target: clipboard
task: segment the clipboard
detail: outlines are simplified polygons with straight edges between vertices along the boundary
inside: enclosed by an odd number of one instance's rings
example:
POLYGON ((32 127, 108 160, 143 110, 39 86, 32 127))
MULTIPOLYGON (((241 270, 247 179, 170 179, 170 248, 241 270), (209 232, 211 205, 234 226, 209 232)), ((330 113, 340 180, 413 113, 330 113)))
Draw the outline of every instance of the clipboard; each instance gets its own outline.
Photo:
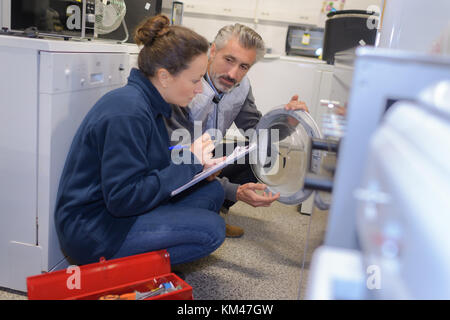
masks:
POLYGON ((172 191, 170 195, 172 197, 178 194, 201 181, 208 177, 214 173, 222 169, 237 160, 243 157, 254 150, 256 150, 257 145, 256 143, 248 146, 237 146, 231 154, 223 161, 195 175, 193 179, 189 182, 178 188, 172 191))

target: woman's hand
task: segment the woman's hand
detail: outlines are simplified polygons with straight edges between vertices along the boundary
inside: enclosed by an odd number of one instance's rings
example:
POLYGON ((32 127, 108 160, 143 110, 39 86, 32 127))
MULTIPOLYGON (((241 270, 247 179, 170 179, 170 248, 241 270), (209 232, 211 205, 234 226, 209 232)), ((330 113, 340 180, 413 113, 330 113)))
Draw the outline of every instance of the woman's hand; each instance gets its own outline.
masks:
MULTIPOLYGON (((211 167, 219 163, 223 162, 226 158, 227 157, 222 157, 224 158, 213 159, 207 164, 204 166, 204 170, 206 170, 211 167)), ((206 178, 206 180, 210 182, 214 180, 221 172, 223 170, 219 170, 206 178)))
POLYGON ((205 133, 200 137, 195 140, 191 145, 190 150, 191 153, 193 153, 203 166, 204 166, 211 162, 212 158, 212 152, 214 149, 214 145, 209 134, 205 133))
MULTIPOLYGON (((200 161, 204 167, 204 171, 215 165, 224 161, 227 157, 217 158, 212 158, 212 152, 215 148, 210 136, 207 132, 199 138, 191 145, 190 150, 200 161)), ((221 173, 221 169, 205 179, 208 181, 212 181, 221 173)))

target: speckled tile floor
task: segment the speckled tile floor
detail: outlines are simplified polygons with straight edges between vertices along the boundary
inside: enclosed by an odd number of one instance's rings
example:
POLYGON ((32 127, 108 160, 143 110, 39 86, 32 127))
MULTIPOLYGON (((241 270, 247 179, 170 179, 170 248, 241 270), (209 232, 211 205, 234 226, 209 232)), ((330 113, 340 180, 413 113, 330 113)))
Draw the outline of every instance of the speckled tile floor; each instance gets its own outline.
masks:
POLYGON ((16 291, 5 288, 1 288, 0 286, 0 300, 27 300, 27 298, 26 293, 16 291))
POLYGON ((253 208, 243 203, 239 203, 232 207, 229 214, 224 216, 228 223, 244 227, 245 233, 242 238, 234 239, 226 239, 222 246, 211 255, 207 257, 194 262, 175 267, 186 274, 186 282, 193 287, 194 299, 232 300, 247 299, 253 300, 264 299, 280 299, 291 300, 299 298, 299 284, 302 279, 300 298, 304 298, 308 271, 313 250, 323 242, 327 220, 327 212, 315 210, 312 216, 308 249, 306 253, 305 266, 302 278, 302 266, 304 255, 304 251, 310 217, 298 213, 296 206, 287 206, 276 202, 269 208, 253 208))
MULTIPOLYGON (((276 202, 269 208, 253 208, 243 203, 239 203, 232 207, 228 215, 223 216, 228 223, 244 227, 245 233, 243 237, 236 239, 226 239, 220 248, 209 256, 194 262, 175 267, 186 275, 185 281, 193 287, 194 299, 202 300, 206 299, 217 300, 236 300, 245 299, 254 300, 265 299, 269 300, 276 299, 294 300, 299 298, 299 285, 302 278, 300 298, 304 298, 307 281, 309 264, 313 250, 321 244, 324 237, 328 213, 323 211, 315 210, 312 214, 308 248, 306 255, 304 272, 302 277, 302 269, 305 245, 310 217, 298 213, 296 206, 287 206, 276 202)), ((17 292, 0 287, 0 300, 22 300, 27 298, 25 293, 17 292)))

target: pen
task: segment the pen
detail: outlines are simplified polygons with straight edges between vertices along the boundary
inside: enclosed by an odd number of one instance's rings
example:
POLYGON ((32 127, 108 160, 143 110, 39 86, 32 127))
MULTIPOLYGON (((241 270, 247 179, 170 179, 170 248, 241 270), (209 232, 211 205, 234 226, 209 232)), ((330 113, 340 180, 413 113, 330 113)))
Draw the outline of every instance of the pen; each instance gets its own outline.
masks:
MULTIPOLYGON (((187 148, 191 147, 191 144, 187 144, 185 145, 182 144, 178 145, 172 146, 167 149, 171 150, 175 150, 187 148)), ((212 141, 214 144, 216 140, 212 140, 212 141)))
POLYGON ((169 147, 169 150, 174 150, 186 148, 188 148, 192 145, 177 145, 169 147))

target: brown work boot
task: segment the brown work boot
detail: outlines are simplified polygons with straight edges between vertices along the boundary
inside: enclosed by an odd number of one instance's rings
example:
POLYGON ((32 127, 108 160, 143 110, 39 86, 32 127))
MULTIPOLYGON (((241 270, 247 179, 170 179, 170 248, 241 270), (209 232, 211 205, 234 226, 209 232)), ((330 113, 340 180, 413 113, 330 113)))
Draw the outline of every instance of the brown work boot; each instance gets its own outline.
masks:
POLYGON ((242 236, 244 233, 244 229, 240 227, 236 226, 231 226, 233 225, 226 224, 226 237, 231 238, 237 238, 242 237, 242 236))

